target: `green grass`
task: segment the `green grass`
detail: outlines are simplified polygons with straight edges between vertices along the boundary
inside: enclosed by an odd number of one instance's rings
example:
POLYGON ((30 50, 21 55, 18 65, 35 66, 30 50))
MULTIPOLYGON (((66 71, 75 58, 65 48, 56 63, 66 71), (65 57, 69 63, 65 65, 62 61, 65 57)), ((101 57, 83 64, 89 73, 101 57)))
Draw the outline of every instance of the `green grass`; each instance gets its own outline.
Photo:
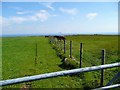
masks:
MULTIPOLYGON (((3 80, 6 79, 18 78, 19 77, 35 75, 40 74, 52 72, 63 70, 63 69, 58 66, 61 64, 61 59, 58 57, 57 56, 55 51, 54 51, 49 43, 49 41, 47 38, 41 37, 16 37, 14 38, 3 38, 2 45, 2 67, 3 65, 2 72, 3 80), (37 42, 38 49, 37 47, 38 53, 37 59, 37 63, 35 66, 35 57, 36 53, 35 49, 36 49, 35 45, 37 42)), ((64 76, 66 77, 61 77, 48 79, 39 81, 30 82, 32 86, 32 88, 58 88, 75 87, 80 87, 81 83, 80 85, 81 82, 77 83, 76 82, 71 76, 64 76)), ((12 85, 4 87, 4 89, 7 88, 19 88, 23 86, 25 84, 23 83, 24 84, 12 85)))
MULTIPOLYGON (((57 57, 56 52, 51 46, 49 43, 49 39, 44 37, 12 37, 10 38, 3 38, 2 41, 2 71, 3 79, 10 79, 19 77, 28 76, 46 73, 64 70, 64 69, 58 66, 62 64, 60 57, 57 57), (35 49, 36 49, 35 45, 37 43, 38 49, 37 47, 38 53, 37 60, 37 64, 35 64, 35 57, 36 53, 35 49)), ((82 42, 83 44, 83 67, 96 65, 100 65, 101 61, 101 49, 105 49, 106 51, 106 63, 120 62, 118 61, 120 60, 118 57, 118 37, 116 36, 67 36, 67 55, 69 55, 69 40, 72 40, 73 42, 73 55, 79 62, 79 43, 82 42)), ((94 71, 96 72, 91 72, 82 74, 78 76, 68 76, 53 78, 45 79, 45 80, 29 82, 32 86, 32 88, 83 88, 83 86, 92 86, 93 88, 97 86, 99 86, 100 80, 100 76, 99 71, 94 71)), ((115 71, 119 69, 118 68, 114 68, 112 69, 108 69, 105 77, 106 77, 105 82, 106 83, 110 80, 117 71, 115 71)), ((23 83, 21 84, 6 86, 3 88, 19 88, 23 86, 25 84, 23 83)))
MULTIPOLYGON (((72 40, 73 42, 72 48, 73 53, 72 53, 74 57, 77 57, 79 61, 79 49, 80 43, 83 43, 83 62, 87 60, 90 64, 91 66, 92 61, 95 65, 95 62, 98 66, 100 64, 101 60, 100 61, 101 57, 101 50, 104 49, 106 50, 106 63, 112 63, 118 61, 119 57, 118 59, 118 36, 98 36, 90 35, 92 36, 88 35, 90 36, 69 36, 65 37, 67 38, 67 47, 70 47, 68 46, 69 44, 69 40, 72 40), (100 63, 97 63, 98 62, 100 63)), ((69 53, 68 49, 67 52, 68 53, 69 53)))
MULTIPOLYGON (((104 49, 105 49, 106 53, 105 62, 107 64, 118 62, 120 62, 120 59, 118 51, 119 52, 120 52, 118 48, 118 36, 102 35, 83 35, 79 36, 66 36, 67 42, 67 53, 69 56, 69 42, 71 39, 73 43, 72 46, 72 53, 73 57, 75 57, 79 62, 79 53, 80 43, 83 43, 83 52, 82 67, 93 66, 102 64, 101 63, 101 50, 104 49)), ((108 83, 108 82, 118 71, 119 70, 120 72, 120 68, 111 68, 113 69, 109 69, 105 71, 105 82, 104 84, 108 83)), ((95 77, 96 75, 97 79, 96 77, 97 81, 100 73, 98 70, 98 73, 94 72, 89 74, 85 74, 86 76, 86 80, 88 80, 95 77)))

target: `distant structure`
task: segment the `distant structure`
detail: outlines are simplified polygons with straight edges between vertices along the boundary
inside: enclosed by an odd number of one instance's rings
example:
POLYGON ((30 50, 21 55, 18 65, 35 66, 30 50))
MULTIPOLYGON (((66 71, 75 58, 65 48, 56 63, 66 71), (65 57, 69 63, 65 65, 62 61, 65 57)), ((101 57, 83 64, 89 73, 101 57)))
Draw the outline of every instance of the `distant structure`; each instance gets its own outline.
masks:
POLYGON ((52 36, 58 40, 65 40, 65 37, 63 36, 52 36))
POLYGON ((51 36, 45 36, 46 38, 51 36))

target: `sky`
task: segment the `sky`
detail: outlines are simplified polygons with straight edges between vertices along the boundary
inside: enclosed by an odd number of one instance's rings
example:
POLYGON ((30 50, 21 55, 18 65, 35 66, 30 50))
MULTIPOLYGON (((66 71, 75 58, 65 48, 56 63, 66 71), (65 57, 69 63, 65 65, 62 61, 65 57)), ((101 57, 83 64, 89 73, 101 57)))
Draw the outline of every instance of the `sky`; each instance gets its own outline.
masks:
POLYGON ((3 2, 1 7, 2 7, 2 14, 0 17, 1 20, 2 18, 2 22, 0 22, 1 25, 2 23, 2 34, 5 35, 9 35, 36 34, 102 34, 106 33, 109 34, 118 33, 118 3, 116 2, 3 2))

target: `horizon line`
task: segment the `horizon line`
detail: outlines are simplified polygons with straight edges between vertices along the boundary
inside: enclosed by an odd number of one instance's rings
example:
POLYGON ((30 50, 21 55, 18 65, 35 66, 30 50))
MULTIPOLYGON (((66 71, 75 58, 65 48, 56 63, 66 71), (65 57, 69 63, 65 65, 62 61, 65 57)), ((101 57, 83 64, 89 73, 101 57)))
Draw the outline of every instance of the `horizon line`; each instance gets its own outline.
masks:
POLYGON ((26 36, 47 36, 45 35, 54 36, 55 35, 62 36, 75 35, 120 35, 120 33, 86 33, 82 34, 72 33, 68 33, 64 34, 66 33, 62 34, 57 33, 49 34, 43 33, 45 34, 6 34, 2 35, 4 34, 0 35, 0 37, 13 37, 26 36))

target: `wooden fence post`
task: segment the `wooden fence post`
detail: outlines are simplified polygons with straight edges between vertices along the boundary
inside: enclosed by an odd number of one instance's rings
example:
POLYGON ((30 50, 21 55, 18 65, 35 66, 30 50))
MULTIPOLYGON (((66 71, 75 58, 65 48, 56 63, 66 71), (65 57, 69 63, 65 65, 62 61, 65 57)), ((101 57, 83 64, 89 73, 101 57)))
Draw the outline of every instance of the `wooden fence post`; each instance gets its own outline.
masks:
MULTIPOLYGON (((101 77, 100 86, 103 87, 104 85, 104 69, 102 69, 101 72, 101 77)), ((102 53, 102 58, 101 65, 104 65, 105 63, 105 50, 103 48, 102 53)))
POLYGON ((36 58, 37 56, 37 42, 36 44, 36 58))
POLYGON ((70 41, 70 58, 72 58, 72 41, 70 41))
POLYGON ((62 40, 60 38, 60 49, 62 52, 62 40))
POLYGON ((66 40, 64 40, 64 55, 66 52, 66 40))
POLYGON ((59 44, 58 43, 58 39, 56 39, 56 43, 57 47, 59 44))
POLYGON ((58 39, 58 47, 60 50, 60 41, 58 39))
POLYGON ((37 63, 37 52, 38 54, 37 49, 37 42, 35 46, 36 48, 35 52, 36 50, 35 55, 36 53, 35 58, 35 67, 37 63))
POLYGON ((83 48, 82 43, 80 43, 80 69, 82 66, 82 56, 83 48))
POLYGON ((57 45, 57 39, 55 37, 55 45, 57 45))

